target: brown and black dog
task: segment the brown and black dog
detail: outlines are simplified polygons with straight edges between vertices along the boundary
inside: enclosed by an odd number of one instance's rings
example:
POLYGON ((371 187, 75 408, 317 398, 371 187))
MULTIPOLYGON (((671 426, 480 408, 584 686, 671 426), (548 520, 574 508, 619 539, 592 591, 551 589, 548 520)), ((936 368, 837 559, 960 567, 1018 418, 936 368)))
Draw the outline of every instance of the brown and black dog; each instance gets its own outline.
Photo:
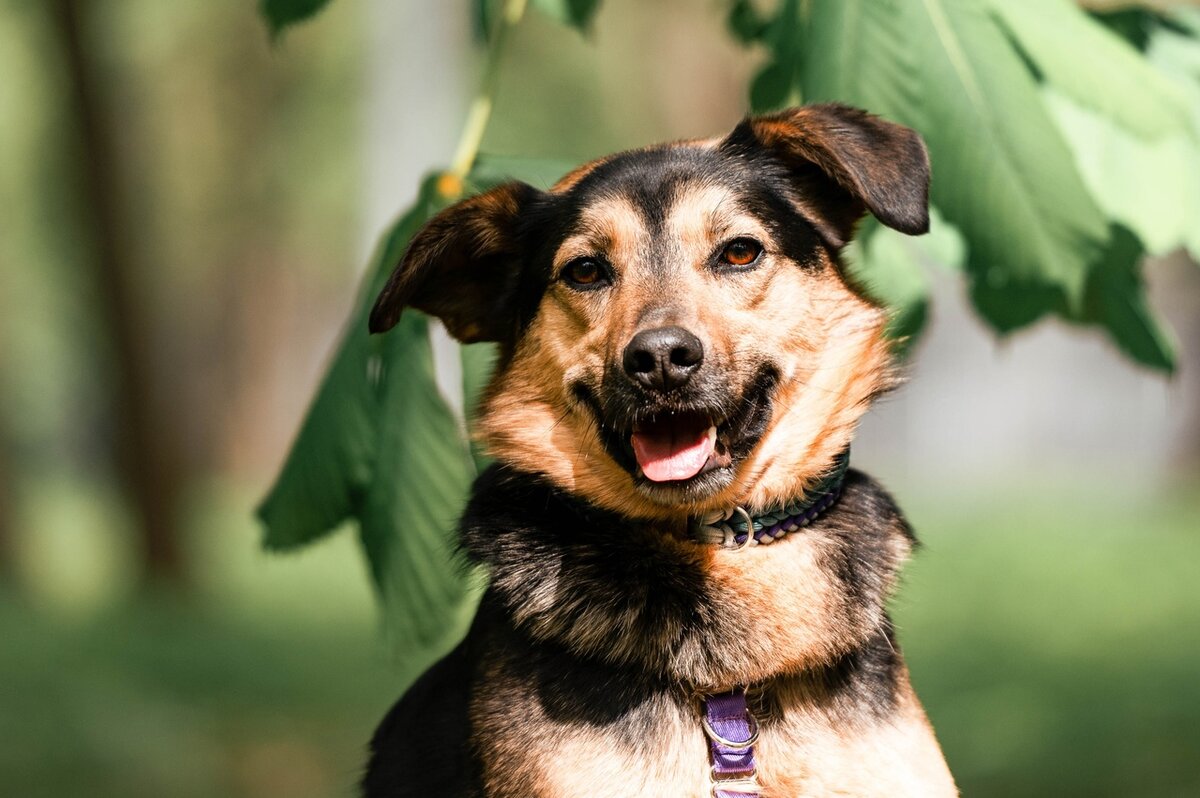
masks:
POLYGON ((417 234, 374 307, 371 330, 388 330, 407 306, 436 315, 460 341, 498 341, 501 355, 480 411, 482 437, 497 463, 479 477, 461 524, 461 546, 490 573, 490 585, 466 640, 409 689, 377 730, 362 790, 368 798, 411 796, 676 798, 739 794, 766 796, 952 796, 957 792, 895 642, 884 603, 915 540, 891 498, 870 477, 841 467, 857 422, 875 397, 896 384, 882 309, 863 298, 840 269, 839 254, 865 212, 905 234, 926 232, 929 167, 925 146, 914 131, 841 105, 816 105, 748 119, 723 139, 674 143, 605 157, 567 175, 547 192, 513 182, 458 203, 436 216, 417 234), (714 783, 704 697, 739 690, 758 732, 752 749, 757 770, 728 789, 714 783), (809 514, 773 539, 730 532, 737 517, 778 519, 789 506, 809 514), (723 530, 720 541, 695 534, 697 529, 723 530))

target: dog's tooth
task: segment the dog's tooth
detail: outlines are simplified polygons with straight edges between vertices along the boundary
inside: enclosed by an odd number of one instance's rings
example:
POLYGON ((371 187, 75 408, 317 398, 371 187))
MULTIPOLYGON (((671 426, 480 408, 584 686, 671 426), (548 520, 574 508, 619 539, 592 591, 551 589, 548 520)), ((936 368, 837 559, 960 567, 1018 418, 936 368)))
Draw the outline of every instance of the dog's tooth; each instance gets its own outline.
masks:
POLYGON ((710 443, 711 444, 715 445, 717 434, 717 428, 715 425, 711 425, 708 429, 706 434, 710 443))

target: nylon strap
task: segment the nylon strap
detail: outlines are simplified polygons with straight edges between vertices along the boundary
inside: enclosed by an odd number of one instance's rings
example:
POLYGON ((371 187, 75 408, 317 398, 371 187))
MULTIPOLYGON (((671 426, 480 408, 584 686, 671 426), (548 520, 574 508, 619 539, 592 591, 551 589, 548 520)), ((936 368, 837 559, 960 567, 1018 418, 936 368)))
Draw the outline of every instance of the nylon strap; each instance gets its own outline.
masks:
POLYGON ((757 798, 761 792, 757 782, 754 746, 758 733, 757 724, 747 705, 744 689, 737 688, 729 692, 705 696, 703 700, 704 717, 703 726, 710 745, 712 795, 716 798, 757 798))

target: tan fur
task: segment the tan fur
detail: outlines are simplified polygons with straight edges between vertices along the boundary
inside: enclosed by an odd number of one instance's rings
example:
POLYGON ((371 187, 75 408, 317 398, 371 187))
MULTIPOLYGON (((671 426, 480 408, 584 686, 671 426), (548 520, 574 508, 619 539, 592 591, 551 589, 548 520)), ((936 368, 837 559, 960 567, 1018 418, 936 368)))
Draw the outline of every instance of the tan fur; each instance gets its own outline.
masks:
MULTIPOLYGON (((813 713, 792 713, 784 724, 763 731, 757 747, 762 798, 843 797, 872 798, 949 798, 958 794, 921 707, 910 700, 893 717, 847 729, 813 713)), ((505 765, 492 772, 491 786, 502 796, 523 794, 510 789, 516 783, 532 784, 537 795, 600 798, 710 798, 706 740, 692 716, 674 713, 652 735, 633 746, 600 728, 554 723, 543 718, 530 718, 535 734, 488 752, 487 761, 505 765), (515 778, 510 768, 515 756, 526 766, 525 778, 515 778)))
POLYGON ((710 170, 677 168, 699 154, 670 152, 662 172, 595 174, 612 159, 593 161, 564 176, 547 195, 510 183, 440 214, 418 237, 375 308, 385 330, 405 303, 435 312, 460 339, 500 341, 502 358, 479 413, 481 442, 503 466, 482 477, 475 491, 481 520, 464 520, 463 547, 490 569, 491 585, 468 643, 444 670, 458 684, 469 666, 470 753, 489 798, 711 798, 709 745, 700 722, 703 697, 743 686, 760 731, 755 753, 762 798, 837 796, 955 797, 957 790, 900 657, 884 606, 914 539, 889 496, 863 474, 849 473, 836 506, 799 533, 739 552, 693 541, 686 531, 689 517, 738 506, 754 513, 783 505, 815 487, 847 445, 872 399, 895 384, 884 314, 846 282, 836 256, 866 209, 890 227, 913 234, 927 230, 928 161, 916 133, 843 106, 816 106, 748 120, 724 140, 678 142, 668 148, 721 149, 710 170), (636 481, 606 449, 597 414, 627 435, 641 412, 699 413, 695 406, 672 406, 666 389, 653 398, 629 388, 647 375, 621 357, 637 333, 677 325, 702 341, 703 367, 692 385, 718 435, 704 479, 694 491, 636 481), (516 225, 524 203, 551 209, 573 225, 551 257, 544 291, 545 252, 524 240, 539 236, 533 224, 516 225), (737 271, 720 253, 739 237, 762 243, 758 258, 737 271), (537 293, 519 294, 531 273, 516 271, 526 250, 535 252, 537 293), (769 198, 736 182, 759 167, 769 198), (572 267, 580 259, 596 260, 603 283, 572 267), (530 522, 508 522, 511 505, 527 507, 530 522), (621 516, 571 508, 578 498, 621 516), (763 210, 791 201, 796 215, 763 210), (784 217, 799 227, 773 238, 784 217))
POLYGON ((760 781, 764 785, 763 798, 796 798, 803 796, 887 796, 891 798, 945 798, 959 795, 930 726, 911 689, 905 691, 896 710, 885 719, 868 719, 849 726, 843 721, 814 710, 804 696, 784 688, 780 700, 794 709, 784 713, 782 723, 764 732, 757 747, 760 781))
MULTIPOLYGON (((709 565, 713 593, 720 597, 719 604, 738 614, 747 640, 744 658, 724 673, 713 670, 708 688, 716 691, 738 683, 754 683, 780 673, 796 673, 826 664, 861 644, 885 623, 881 607, 865 614, 860 606, 844 600, 844 586, 831 573, 824 556, 828 543, 817 533, 779 545, 757 546, 747 551, 712 550, 709 565)), ((908 542, 898 538, 893 541, 897 564, 908 557, 908 542)))
POLYGON ((602 506, 631 517, 667 520, 739 504, 755 510, 795 496, 814 481, 848 442, 870 399, 888 383, 888 347, 882 336, 885 315, 850 290, 831 261, 801 269, 772 248, 770 238, 757 219, 739 210, 724 190, 700 184, 682 192, 668 217, 673 263, 648 263, 649 236, 635 211, 620 199, 606 199, 586 211, 578 234, 568 238, 555 258, 556 269, 579 255, 603 252, 620 272, 616 286, 602 298, 572 292, 558 284, 552 285, 508 366, 490 387, 482 415, 482 435, 488 449, 499 459, 546 476, 566 490, 584 495, 602 506), (658 324, 683 324, 703 335, 709 359, 745 383, 753 376, 746 365, 760 362, 765 351, 783 363, 784 373, 770 428, 758 450, 741 465, 731 487, 698 503, 666 507, 649 500, 635 490, 630 476, 606 455, 588 411, 569 396, 568 387, 577 377, 598 386, 605 362, 614 359, 644 319, 650 308, 658 324), (773 262, 734 282, 711 275, 704 266, 715 245, 737 234, 762 239, 773 262))
MULTIPOLYGON (((871 574, 870 596, 848 597, 845 584, 831 566, 845 552, 845 538, 856 531, 844 524, 829 524, 776 544, 735 551, 700 545, 654 528, 639 542, 648 557, 688 562, 709 576, 706 591, 717 606, 728 607, 736 619, 737 645, 703 647, 675 646, 669 658, 656 665, 672 678, 717 693, 735 684, 760 682, 779 674, 795 674, 826 665, 867 642, 884 628, 883 599, 891 592, 893 575, 910 553, 911 544, 898 525, 886 529, 879 571, 871 574)), ((581 656, 640 665, 648 645, 645 626, 634 616, 620 616, 602 595, 584 606, 571 601, 571 587, 544 575, 533 590, 530 574, 504 572, 493 576, 503 593, 520 597, 509 608, 515 621, 534 639, 556 643, 581 656)), ((675 640, 684 632, 660 618, 653 632, 675 640)))
POLYGON ((569 172, 558 180, 551 188, 551 193, 565 193, 575 186, 589 174, 608 160, 605 158, 600 158, 584 164, 569 172))
MULTIPOLYGON (((581 165, 559 178, 550 188, 550 193, 559 194, 568 192, 598 168, 611 160, 611 156, 599 158, 581 165)), ((669 146, 684 147, 696 147, 708 149, 716 147, 720 140, 715 138, 707 139, 683 139, 675 141, 669 146)))
MULTIPOLYGON (((708 744, 697 722, 698 702, 690 709, 666 700, 643 710, 652 732, 637 740, 626 739, 605 727, 557 720, 546 711, 520 673, 520 663, 501 661, 491 665, 485 681, 500 691, 518 690, 528 693, 525 701, 508 694, 507 701, 527 708, 518 722, 485 698, 476 701, 473 722, 492 731, 483 741, 484 780, 490 795, 505 798, 532 795, 602 798, 698 798, 711 796, 708 775, 708 744)), ((824 708, 811 694, 812 687, 782 678, 770 685, 778 704, 778 716, 761 724, 756 753, 762 798, 790 798, 840 796, 862 798, 950 798, 958 794, 928 722, 911 689, 905 687, 894 710, 885 717, 864 717, 851 723, 824 708)))
MULTIPOLYGON (((665 521, 677 532, 683 515, 739 504, 756 510, 785 502, 809 487, 850 440, 871 399, 893 382, 883 312, 858 296, 827 257, 802 269, 772 249, 769 233, 719 188, 697 184, 681 192, 665 226, 673 262, 662 277, 664 265, 645 262, 649 236, 634 209, 611 197, 585 212, 578 233, 568 238, 555 256, 556 271, 575 257, 603 252, 620 272, 613 289, 600 299, 552 286, 510 363, 489 390, 483 415, 484 439, 495 456, 521 469, 544 474, 559 486, 626 516, 665 521), (570 399, 567 386, 580 377, 597 386, 603 369, 642 324, 648 308, 660 325, 681 324, 704 335, 707 358, 744 382, 753 376, 745 367, 769 352, 784 368, 769 429, 726 490, 692 506, 666 508, 643 497, 604 450, 588 411, 570 399), (716 245, 740 234, 762 240, 773 263, 760 268, 759 278, 720 282, 704 266, 716 245)), ((864 618, 862 605, 849 600, 824 559, 825 541, 816 532, 786 543, 736 552, 696 546, 666 534, 650 545, 678 547, 680 557, 703 557, 718 603, 740 614, 746 642, 735 661, 676 662, 674 668, 700 689, 759 682, 821 666, 854 649, 885 623, 880 603, 864 618)), ((950 796, 958 795, 930 727, 907 682, 895 712, 849 725, 823 710, 801 689, 783 684, 776 695, 783 719, 765 730, 758 747, 763 798, 811 796, 950 796)), ((483 758, 503 765, 492 785, 525 784, 547 795, 628 796, 698 798, 711 795, 707 777, 707 746, 694 716, 669 712, 658 722, 654 736, 632 747, 599 728, 535 719, 527 725, 538 734, 483 758), (513 777, 513 757, 526 763, 525 778, 513 777)), ((615 652, 639 646, 601 623, 589 628, 586 617, 569 631, 546 627, 546 639, 567 637, 578 650, 615 652)), ((896 563, 908 556, 908 540, 898 533, 893 538, 896 563)), ((545 611, 533 596, 516 620, 545 611)), ((568 187, 587 173, 587 167, 562 181, 568 187)))

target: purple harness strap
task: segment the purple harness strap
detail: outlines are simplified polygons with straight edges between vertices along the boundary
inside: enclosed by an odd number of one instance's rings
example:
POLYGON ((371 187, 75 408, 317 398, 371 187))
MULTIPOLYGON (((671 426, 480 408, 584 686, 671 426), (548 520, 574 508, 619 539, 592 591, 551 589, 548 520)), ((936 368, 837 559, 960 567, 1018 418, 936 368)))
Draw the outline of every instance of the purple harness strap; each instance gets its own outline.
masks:
POLYGON ((758 798, 760 788, 756 779, 754 744, 758 736, 757 723, 748 707, 744 689, 737 688, 729 692, 706 696, 703 700, 704 713, 702 724, 710 743, 712 795, 716 798, 758 798))

